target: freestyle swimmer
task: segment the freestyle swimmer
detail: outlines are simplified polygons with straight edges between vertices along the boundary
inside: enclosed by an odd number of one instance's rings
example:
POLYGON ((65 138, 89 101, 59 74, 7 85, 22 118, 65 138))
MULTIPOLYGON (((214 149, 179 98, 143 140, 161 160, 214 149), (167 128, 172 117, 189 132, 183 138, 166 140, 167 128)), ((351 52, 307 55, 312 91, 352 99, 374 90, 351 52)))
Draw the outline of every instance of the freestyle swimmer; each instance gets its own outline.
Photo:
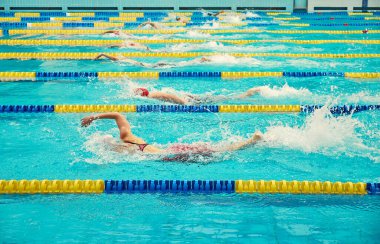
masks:
POLYGON ((128 40, 124 40, 123 42, 119 44, 115 44, 111 46, 108 47, 112 48, 116 48, 114 47, 123 48, 128 48, 141 49, 149 51, 151 51, 151 49, 147 46, 144 45, 137 42, 132 41, 128 40))
POLYGON ((225 13, 225 11, 223 10, 221 11, 220 11, 216 13, 209 13, 211 12, 205 13, 208 15, 206 16, 211 16, 216 17, 221 14, 225 13))
POLYGON ((105 54, 99 54, 98 56, 94 58, 94 60, 98 60, 103 57, 104 57, 112 61, 119 61, 133 65, 147 68, 170 67, 174 67, 177 65, 169 63, 159 62, 155 64, 146 63, 137 61, 123 57, 116 57, 105 54))
POLYGON ((142 43, 135 42, 131 40, 126 40, 128 38, 132 38, 135 36, 128 34, 124 33, 120 30, 110 30, 102 33, 103 35, 106 34, 114 34, 123 38, 124 40, 123 42, 119 44, 115 44, 109 47, 113 48, 117 47, 122 48, 129 48, 142 49, 150 51, 152 50, 147 46, 140 44, 142 43))
MULTIPOLYGON (((132 65, 150 68, 157 68, 170 67, 174 67, 178 66, 174 63, 170 63, 160 62, 154 64, 141 62, 121 56, 122 57, 117 57, 102 53, 98 55, 92 60, 98 60, 103 57, 108 59, 112 61, 119 61, 131 64, 132 65)), ((200 57, 188 62, 192 63, 196 62, 197 63, 204 63, 211 62, 212 60, 206 57, 200 57)))
POLYGON ((132 35, 127 33, 125 33, 120 30, 109 30, 104 32, 103 31, 102 35, 108 34, 112 34, 123 37, 127 37, 131 38, 135 36, 132 35))
POLYGON ((149 21, 151 20, 149 19, 148 21, 141 24, 137 27, 139 29, 145 27, 145 26, 150 27, 154 29, 161 29, 160 25, 157 23, 149 21))
POLYGON ((189 19, 188 19, 181 17, 177 16, 176 19, 177 22, 184 23, 188 23, 189 19))
POLYGON ((209 103, 218 102, 231 99, 242 99, 251 96, 260 92, 261 88, 259 87, 254 87, 241 94, 237 95, 223 96, 214 96, 198 95, 186 94, 182 95, 172 94, 160 91, 154 92, 150 92, 145 88, 138 88, 134 90, 135 95, 149 98, 162 101, 169 102, 177 104, 185 105, 204 104, 209 103))
POLYGON ((245 141, 241 141, 231 145, 224 146, 220 146, 203 143, 204 144, 175 144, 165 148, 161 148, 148 144, 146 141, 132 133, 131 127, 127 119, 122 114, 115 112, 110 112, 84 117, 81 121, 81 127, 88 127, 93 121, 101 119, 114 119, 119 129, 119 136, 122 142, 122 143, 113 146, 115 147, 115 151, 121 152, 126 151, 129 153, 135 153, 140 152, 148 154, 175 155, 171 157, 166 156, 161 160, 168 161, 185 161, 190 158, 191 155, 211 156, 211 154, 217 152, 234 151, 239 150, 251 145, 255 144, 263 138, 260 132, 255 132, 253 136, 245 141))

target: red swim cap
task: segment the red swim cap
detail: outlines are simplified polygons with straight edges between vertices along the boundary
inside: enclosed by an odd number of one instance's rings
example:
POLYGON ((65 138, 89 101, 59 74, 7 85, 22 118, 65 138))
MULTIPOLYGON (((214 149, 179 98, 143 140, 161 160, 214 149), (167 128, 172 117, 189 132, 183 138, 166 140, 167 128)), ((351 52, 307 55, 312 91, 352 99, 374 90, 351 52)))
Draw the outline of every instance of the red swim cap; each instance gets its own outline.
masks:
POLYGON ((149 91, 145 88, 138 88, 134 90, 134 91, 136 95, 145 96, 147 97, 149 95, 149 91))

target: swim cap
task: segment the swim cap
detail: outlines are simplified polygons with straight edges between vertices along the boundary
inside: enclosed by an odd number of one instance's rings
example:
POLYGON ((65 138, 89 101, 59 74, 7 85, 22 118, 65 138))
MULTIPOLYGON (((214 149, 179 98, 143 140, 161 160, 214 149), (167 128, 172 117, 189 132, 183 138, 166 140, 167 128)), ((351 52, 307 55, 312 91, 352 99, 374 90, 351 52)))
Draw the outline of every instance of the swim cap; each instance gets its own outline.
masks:
POLYGON ((145 88, 138 88, 134 90, 134 91, 136 95, 145 96, 147 97, 149 95, 149 91, 145 88))

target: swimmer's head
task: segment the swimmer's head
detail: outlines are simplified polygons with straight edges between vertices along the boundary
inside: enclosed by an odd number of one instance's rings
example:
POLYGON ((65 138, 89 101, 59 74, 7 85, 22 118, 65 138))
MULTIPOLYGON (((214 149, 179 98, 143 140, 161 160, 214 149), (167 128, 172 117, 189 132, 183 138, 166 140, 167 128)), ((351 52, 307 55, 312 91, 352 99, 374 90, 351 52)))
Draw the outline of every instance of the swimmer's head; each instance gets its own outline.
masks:
POLYGON ((181 18, 177 16, 176 18, 176 22, 177 21, 181 20, 181 18))
POLYGON ((145 88, 136 88, 134 91, 135 95, 143 96, 144 98, 144 96, 147 97, 149 95, 149 91, 145 88))

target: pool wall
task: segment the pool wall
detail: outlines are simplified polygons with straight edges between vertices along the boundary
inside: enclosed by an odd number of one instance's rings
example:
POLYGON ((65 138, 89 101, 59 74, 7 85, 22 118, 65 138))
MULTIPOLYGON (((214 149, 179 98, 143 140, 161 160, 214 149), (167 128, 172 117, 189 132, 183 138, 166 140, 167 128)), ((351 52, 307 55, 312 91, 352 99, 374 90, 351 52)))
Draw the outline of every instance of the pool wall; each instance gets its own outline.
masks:
POLYGON ((308 0, 308 4, 307 11, 310 12, 333 11, 346 11, 350 12, 355 11, 379 11, 380 9, 380 0, 344 0, 340 1, 322 0, 308 0))

